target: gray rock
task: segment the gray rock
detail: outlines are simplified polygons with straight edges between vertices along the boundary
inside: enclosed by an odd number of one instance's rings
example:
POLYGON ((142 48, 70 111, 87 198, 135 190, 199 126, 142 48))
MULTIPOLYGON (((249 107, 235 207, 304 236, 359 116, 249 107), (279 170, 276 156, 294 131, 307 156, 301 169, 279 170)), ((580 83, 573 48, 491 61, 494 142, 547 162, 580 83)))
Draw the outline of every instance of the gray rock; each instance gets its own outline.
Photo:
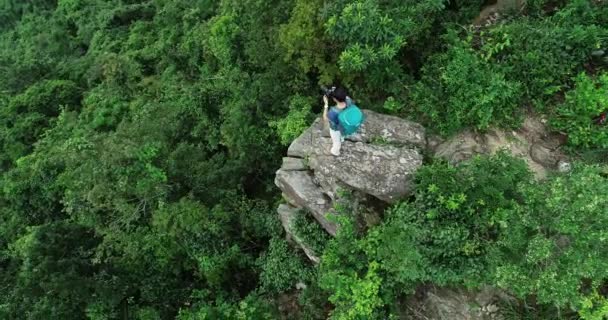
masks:
POLYGON ((434 151, 437 147, 438 146, 445 141, 444 139, 437 135, 429 135, 431 136, 427 136, 427 142, 426 146, 430 151, 434 151))
POLYGON ((475 294, 474 299, 474 300, 477 305, 484 306, 491 304, 492 302, 495 298, 497 294, 497 290, 489 286, 484 286, 475 294))
POLYGON ((422 148, 426 147, 426 136, 424 127, 417 123, 403 119, 398 117, 380 114, 369 110, 364 110, 366 119, 360 129, 358 134, 349 139, 355 142, 364 142, 368 143, 380 139, 390 144, 407 145, 416 146, 422 148))
MULTIPOLYGON (((365 117, 365 121, 357 133, 346 138, 347 141, 369 143, 380 140, 384 141, 390 144, 414 146, 422 148, 426 148, 426 136, 424 127, 417 123, 396 117, 377 113, 370 110, 363 110, 365 117)), ((327 127, 319 117, 318 117, 308 129, 292 142, 288 149, 287 155, 290 157, 304 158, 313 153, 318 146, 325 138, 329 137, 329 132, 327 127)))
POLYGON ((487 312, 490 313, 496 313, 499 309, 496 305, 492 304, 486 307, 487 312))
POLYGON ((530 155, 533 160, 538 163, 546 167, 553 168, 557 163, 559 158, 557 154, 551 150, 539 144, 534 144, 530 149, 530 155))
POLYGON ((320 262, 320 259, 314 251, 306 244, 304 240, 300 238, 297 234, 293 233, 292 228, 293 221, 298 214, 303 214, 302 210, 291 206, 287 204, 280 204, 277 210, 279 214, 279 217, 283 227, 286 232, 287 236, 295 242, 304 252, 308 258, 312 261, 317 264, 320 262))
POLYGON ((312 152, 314 147, 319 143, 318 141, 323 135, 323 131, 328 129, 325 129, 321 119, 316 119, 313 123, 308 129, 292 142, 288 149, 287 154, 289 157, 304 158, 312 152))
POLYGON ((286 171, 280 170, 276 172, 275 183, 283 192, 288 197, 289 201, 298 205, 299 207, 304 208, 311 212, 315 218, 328 233, 335 236, 336 230, 336 225, 328 220, 326 216, 332 207, 329 198, 324 194, 322 189, 314 183, 313 178, 311 173, 307 171, 286 171))
POLYGON ((281 170, 286 171, 298 171, 307 170, 308 168, 305 160, 301 158, 284 157, 282 163, 281 170))
POLYGON ((571 171, 571 163, 567 161, 563 160, 560 160, 558 163, 558 171, 562 173, 566 173, 570 171, 571 171))
POLYGON ((433 287, 425 292, 425 297, 420 301, 410 301, 408 304, 418 311, 419 314, 424 315, 424 319, 443 320, 473 320, 500 319, 502 316, 495 302, 500 301, 511 302, 513 298, 507 295, 500 290, 490 287, 486 287, 478 292, 473 292, 460 288, 441 288, 433 287))
POLYGON ((284 193, 282 193, 282 198, 286 200, 288 204, 289 204, 294 207, 299 207, 299 205, 292 199, 286 194, 284 193))
POLYGON ((340 157, 335 157, 328 152, 331 147, 328 128, 319 117, 315 122, 289 146, 288 151, 281 168, 276 174, 275 183, 282 190, 284 197, 291 205, 310 211, 328 233, 335 235, 336 225, 327 220, 327 213, 333 213, 333 202, 337 200, 340 189, 349 189, 371 195, 388 202, 394 202, 412 193, 413 184, 412 179, 414 171, 422 164, 422 156, 416 149, 426 147, 426 137, 424 128, 419 124, 392 116, 383 115, 364 109, 366 120, 357 134, 348 137, 343 144, 340 157))
POLYGON ((323 154, 311 155, 309 164, 316 177, 332 177, 348 188, 372 195, 386 202, 392 203, 409 195, 413 190, 413 174, 422 164, 422 155, 416 150, 404 147, 382 146, 366 144, 360 142, 356 143, 345 141, 342 153, 339 157, 323 154))
POLYGON ((545 126, 540 118, 528 116, 520 129, 514 131, 495 128, 491 128, 484 133, 480 133, 469 130, 464 131, 442 142, 433 149, 435 156, 444 158, 454 164, 467 160, 478 154, 493 154, 500 150, 506 150, 514 156, 522 158, 528 165, 538 179, 543 179, 549 170, 553 170, 558 160, 566 157, 559 150, 559 146, 566 141, 560 135, 548 133, 545 126))

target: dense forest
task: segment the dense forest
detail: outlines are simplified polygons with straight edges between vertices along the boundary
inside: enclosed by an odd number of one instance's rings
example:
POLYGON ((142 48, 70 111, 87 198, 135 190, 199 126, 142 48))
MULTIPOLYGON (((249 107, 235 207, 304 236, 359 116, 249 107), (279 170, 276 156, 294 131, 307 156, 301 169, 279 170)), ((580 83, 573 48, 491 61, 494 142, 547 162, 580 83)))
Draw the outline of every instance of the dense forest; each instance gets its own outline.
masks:
POLYGON ((601 0, 538 0, 516 1, 439 0, 0 0, 0 319, 408 319, 402 304, 422 285, 457 286, 474 289, 489 285, 503 289, 519 300, 509 310, 512 319, 606 319, 608 315, 608 123, 608 2, 601 0), (567 152, 576 160, 570 173, 554 174, 544 181, 535 181, 524 163, 503 152, 455 167, 437 159, 426 159, 416 178, 416 195, 387 209, 381 222, 362 228, 356 223, 356 210, 343 205, 339 232, 333 239, 305 220, 298 224, 322 257, 318 266, 287 242, 275 210, 282 198, 272 179, 290 142, 309 126, 322 109, 319 85, 345 85, 363 108, 418 121, 445 138, 467 128, 482 131, 490 127, 518 128, 526 111, 545 115, 552 130, 568 135, 567 152), (484 7, 502 5, 500 16, 484 16, 484 7))

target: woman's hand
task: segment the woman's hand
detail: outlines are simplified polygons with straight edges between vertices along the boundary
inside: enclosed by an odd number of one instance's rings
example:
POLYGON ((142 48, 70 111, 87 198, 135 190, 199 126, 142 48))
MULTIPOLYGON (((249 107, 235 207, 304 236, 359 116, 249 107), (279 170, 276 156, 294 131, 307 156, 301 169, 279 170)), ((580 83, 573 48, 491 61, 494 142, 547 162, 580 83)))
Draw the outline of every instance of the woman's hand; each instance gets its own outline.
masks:
POLYGON ((328 97, 324 95, 323 98, 325 108, 326 107, 328 107, 328 97))

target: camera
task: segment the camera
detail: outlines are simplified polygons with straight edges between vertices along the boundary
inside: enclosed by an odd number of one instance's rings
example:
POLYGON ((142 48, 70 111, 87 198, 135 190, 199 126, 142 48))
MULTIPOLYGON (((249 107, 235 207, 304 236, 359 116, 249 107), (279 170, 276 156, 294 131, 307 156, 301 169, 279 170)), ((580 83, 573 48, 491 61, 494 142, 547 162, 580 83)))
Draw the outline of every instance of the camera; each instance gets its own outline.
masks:
POLYGON ((320 87, 323 94, 325 96, 329 98, 332 94, 336 88, 337 87, 333 86, 330 88, 329 88, 325 86, 321 85, 320 87))

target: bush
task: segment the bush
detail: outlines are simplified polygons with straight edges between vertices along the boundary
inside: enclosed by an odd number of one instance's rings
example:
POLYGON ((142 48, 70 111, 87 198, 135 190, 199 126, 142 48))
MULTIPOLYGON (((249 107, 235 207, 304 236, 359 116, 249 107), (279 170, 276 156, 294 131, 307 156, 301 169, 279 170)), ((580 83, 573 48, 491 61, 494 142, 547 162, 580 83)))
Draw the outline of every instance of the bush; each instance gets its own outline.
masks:
MULTIPOLYGON (((535 107, 544 112, 547 108, 547 103, 551 101, 556 94, 569 86, 572 75, 582 71, 585 63, 589 61, 590 53, 606 44, 607 29, 600 27, 600 20, 605 14, 605 10, 585 0, 570 1, 567 6, 559 11, 553 16, 542 19, 521 18, 508 23, 501 24, 480 35, 480 41, 481 51, 487 54, 491 49, 495 51, 489 61, 504 68, 506 78, 511 81, 517 81, 522 83, 522 93, 527 101, 534 103, 535 107)), ((541 1, 529 1, 528 8, 534 10, 542 5, 541 1)))
POLYGON ((290 145, 292 141, 305 131, 308 126, 310 125, 312 117, 311 108, 311 99, 297 95, 291 98, 289 108, 289 112, 286 117, 269 123, 271 127, 275 128, 277 133, 280 138, 281 145, 290 145))
POLYGON ((520 183, 529 181, 531 177, 526 165, 522 160, 513 158, 504 152, 491 157, 479 157, 457 168, 441 161, 421 168, 417 173, 416 198, 413 203, 401 203, 388 211, 388 220, 378 232, 381 244, 377 250, 384 267, 399 284, 398 286, 413 289, 415 284, 425 281, 430 281, 438 285, 480 284, 488 270, 485 254, 497 238, 500 225, 505 221, 504 211, 515 205, 515 200, 523 196, 515 187, 520 183))
POLYGON ((297 236, 317 254, 321 254, 324 250, 326 245, 330 238, 327 232, 323 230, 319 223, 307 214, 302 212, 296 215, 292 225, 293 233, 297 236))
POLYGON ((260 257, 258 262, 261 266, 262 271, 260 274, 261 289, 268 292, 275 293, 283 292, 295 288, 296 282, 306 282, 311 279, 312 275, 311 271, 295 253, 293 248, 289 247, 283 239, 271 238, 268 251, 260 257))
POLYGON ((387 319, 382 308, 385 303, 380 292, 384 286, 380 270, 380 265, 367 250, 375 249, 367 238, 359 238, 355 229, 353 218, 343 215, 338 218, 340 225, 335 239, 329 242, 321 260, 319 271, 319 286, 330 293, 329 300, 335 307, 331 314, 329 319, 387 319))
POLYGON ((524 183, 517 190, 526 197, 520 204, 505 211, 506 218, 501 226, 499 239, 490 254, 490 259, 493 263, 495 284, 514 293, 522 298, 533 294, 539 303, 547 303, 562 307, 568 306, 578 309, 583 308, 590 312, 588 304, 594 300, 598 303, 604 303, 598 299, 588 299, 603 288, 608 278, 608 255, 606 255, 608 220, 606 213, 608 206, 608 167, 576 165, 570 174, 554 177, 544 183, 524 183))
POLYGON ((429 126, 434 128, 443 135, 454 134, 457 130, 470 126, 480 130, 487 129, 492 123, 505 127, 511 127, 516 125, 521 121, 516 110, 521 96, 519 83, 505 79, 504 71, 498 67, 487 62, 471 47, 471 37, 461 41, 454 32, 450 32, 445 38, 452 43, 447 51, 431 57, 430 61, 423 69, 422 80, 414 86, 411 94, 412 104, 426 116, 429 126))
POLYGON ((556 129, 562 130, 568 134, 568 143, 572 146, 588 149, 597 147, 604 148, 608 148, 608 123, 600 124, 596 123, 593 119, 599 116, 603 112, 608 112, 608 73, 603 73, 596 80, 581 72, 576 79, 576 88, 566 93, 566 101, 557 108, 557 114, 552 123, 556 129))

